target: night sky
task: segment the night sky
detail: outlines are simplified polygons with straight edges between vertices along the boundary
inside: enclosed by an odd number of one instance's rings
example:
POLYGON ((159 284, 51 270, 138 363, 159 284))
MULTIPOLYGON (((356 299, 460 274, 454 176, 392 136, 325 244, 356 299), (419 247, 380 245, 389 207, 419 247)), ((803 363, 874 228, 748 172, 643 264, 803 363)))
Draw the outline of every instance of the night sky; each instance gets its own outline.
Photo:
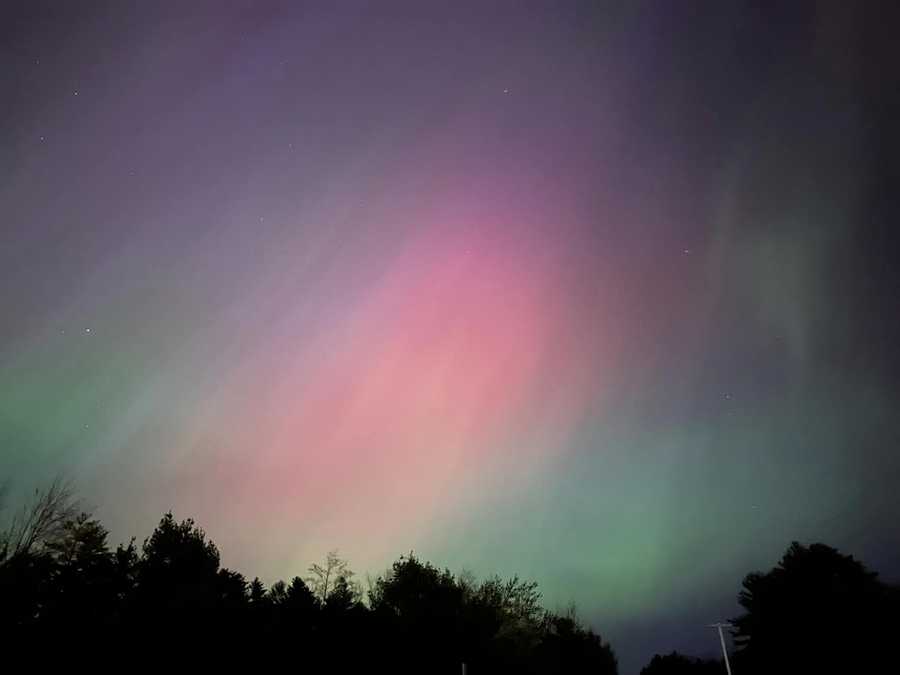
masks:
POLYGON ((444 567, 536 579, 550 608, 577 602, 580 615, 613 643, 624 675, 632 675, 656 652, 717 653, 717 637, 705 624, 734 617, 742 575, 773 566, 792 539, 824 542, 860 557, 889 580, 900 580, 900 287, 896 261, 898 70, 896 9, 873 2, 328 2, 3 2, 0 20, 0 477, 21 493, 65 473, 118 541, 147 536, 166 509, 197 520, 221 548, 224 564, 268 582, 295 575, 336 547, 360 574, 377 573, 410 549, 444 567))

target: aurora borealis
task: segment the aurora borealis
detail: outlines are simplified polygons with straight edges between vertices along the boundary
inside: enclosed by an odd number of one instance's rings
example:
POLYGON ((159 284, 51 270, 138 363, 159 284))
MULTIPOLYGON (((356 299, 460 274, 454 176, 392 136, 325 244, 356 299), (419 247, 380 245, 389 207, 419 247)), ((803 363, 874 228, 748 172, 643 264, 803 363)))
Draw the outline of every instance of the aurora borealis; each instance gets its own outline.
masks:
POLYGON ((745 572, 771 566, 791 540, 822 541, 858 555, 890 579, 899 576, 898 286, 893 257, 896 198, 888 173, 898 92, 890 63, 900 62, 881 10, 836 1, 757 10, 754 3, 422 2, 5 3, 0 31, 0 203, 3 219, 0 247, 0 478, 22 492, 64 472, 118 539, 147 535, 166 509, 197 520, 221 548, 224 564, 272 580, 296 574, 336 547, 360 574, 375 573, 410 549, 443 567, 535 578, 550 605, 578 604, 579 613, 615 646, 623 673, 636 673, 654 652, 716 653, 717 642, 705 625, 737 614, 736 595, 745 572))

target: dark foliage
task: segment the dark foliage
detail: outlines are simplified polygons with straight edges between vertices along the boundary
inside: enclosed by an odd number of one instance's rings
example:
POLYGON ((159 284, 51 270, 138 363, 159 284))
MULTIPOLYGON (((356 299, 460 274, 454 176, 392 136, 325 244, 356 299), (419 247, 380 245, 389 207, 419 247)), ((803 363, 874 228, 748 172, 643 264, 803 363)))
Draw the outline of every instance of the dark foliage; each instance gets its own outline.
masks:
POLYGON ((647 666, 641 670, 641 675, 723 675, 726 671, 724 662, 720 660, 705 660, 686 656, 677 652, 673 652, 667 655, 655 655, 647 666))
POLYGON ((746 612, 734 621, 737 650, 735 657, 735 674, 751 672, 778 674, 816 672, 854 673, 882 672, 895 660, 890 653, 898 625, 898 590, 883 583, 859 561, 823 544, 801 545, 795 542, 789 548, 777 566, 767 573, 751 573, 744 579, 739 601, 746 612))
POLYGON ((46 499, 35 502, 42 522, 51 524, 32 536, 28 518, 17 520, 16 531, 4 530, 2 541, 27 541, 27 545, 6 546, 0 562, 0 621, 5 639, 45 662, 55 654, 68 664, 90 664, 97 658, 96 645, 104 645, 110 664, 121 658, 179 658, 180 667, 235 666, 253 664, 255 668, 293 664, 303 672, 326 668, 329 672, 460 673, 465 662, 467 673, 588 673, 613 675, 618 671, 612 649, 572 616, 558 616, 542 609, 535 583, 493 578, 477 583, 418 560, 414 555, 401 557, 388 572, 374 581, 365 599, 346 561, 330 552, 323 564, 310 567, 311 577, 276 582, 268 590, 258 577, 249 582, 240 573, 221 567, 218 548, 191 519, 179 522, 168 512, 139 550, 133 542, 111 551, 103 525, 86 514, 75 515, 68 500, 57 500, 59 509, 46 499))

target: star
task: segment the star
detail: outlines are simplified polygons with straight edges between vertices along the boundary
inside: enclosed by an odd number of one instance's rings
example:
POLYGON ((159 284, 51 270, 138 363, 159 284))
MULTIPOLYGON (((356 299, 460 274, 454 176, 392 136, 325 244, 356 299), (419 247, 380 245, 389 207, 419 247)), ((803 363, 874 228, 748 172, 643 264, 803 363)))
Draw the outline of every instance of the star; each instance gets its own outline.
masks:
POLYGON ((91 329, 92 328, 89 327, 85 328, 85 333, 91 333, 91 329))
POLYGON ((503 91, 504 94, 509 94, 510 90, 507 88, 506 87, 503 91))

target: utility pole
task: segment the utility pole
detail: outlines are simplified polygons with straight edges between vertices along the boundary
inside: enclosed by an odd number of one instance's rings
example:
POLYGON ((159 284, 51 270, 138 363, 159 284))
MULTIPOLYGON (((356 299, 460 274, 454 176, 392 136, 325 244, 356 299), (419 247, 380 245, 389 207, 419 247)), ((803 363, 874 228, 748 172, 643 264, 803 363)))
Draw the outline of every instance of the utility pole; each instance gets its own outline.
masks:
POLYGON ((725 642, 723 632, 723 628, 733 628, 732 624, 728 623, 723 623, 718 623, 710 624, 707 626, 717 628, 720 640, 727 673, 727 675, 731 675, 731 671, 725 642))

